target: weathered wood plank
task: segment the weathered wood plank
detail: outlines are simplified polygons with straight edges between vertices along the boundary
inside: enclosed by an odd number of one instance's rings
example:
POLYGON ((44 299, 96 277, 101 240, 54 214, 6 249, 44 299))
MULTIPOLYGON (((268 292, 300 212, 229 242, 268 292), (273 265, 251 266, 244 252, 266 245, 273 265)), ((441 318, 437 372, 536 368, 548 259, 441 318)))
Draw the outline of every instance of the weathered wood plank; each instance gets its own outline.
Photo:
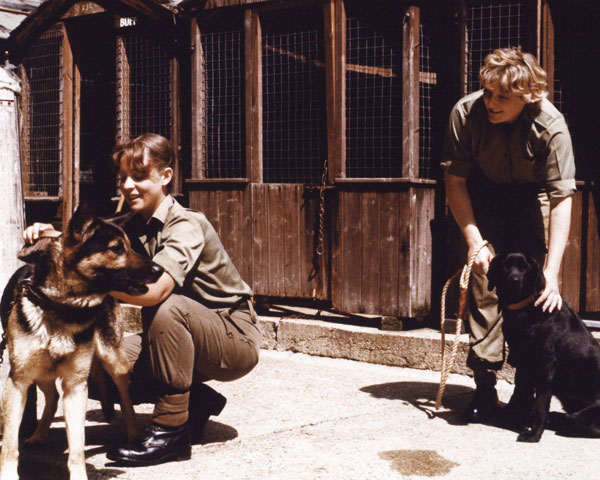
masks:
POLYGON ((432 259, 432 249, 433 247, 431 229, 431 222, 434 218, 435 200, 435 190, 431 188, 420 188, 412 187, 411 190, 414 190, 417 209, 417 214, 413 219, 413 228, 411 233, 413 237, 412 284, 416 286, 411 302, 410 317, 420 317, 428 315, 431 305, 432 259))
POLYGON ((253 241, 252 246, 253 270, 253 287, 255 294, 266 295, 271 295, 268 283, 268 277, 269 273, 268 264, 268 217, 269 213, 268 208, 268 203, 264 201, 265 194, 265 190, 261 184, 251 184, 252 200, 252 237, 253 241))
POLYGON ((410 308, 413 277, 411 272, 412 262, 413 248, 411 236, 411 229, 414 227, 409 223, 413 218, 411 211, 411 204, 410 189, 402 190, 398 197, 398 202, 397 206, 399 214, 398 223, 398 243, 399 247, 397 268, 398 282, 398 303, 396 316, 410 317, 410 308))
POLYGON ((269 261, 269 275, 268 282, 270 290, 274 296, 284 296, 284 251, 282 225, 282 218, 284 214, 283 201, 283 185, 279 184, 268 184, 266 190, 269 213, 268 220, 268 229, 266 239, 268 241, 269 261))
POLYGON ((585 295, 586 311, 591 311, 596 312, 600 311, 600 225, 599 221, 600 209, 600 185, 594 185, 589 192, 584 192, 588 195, 589 203, 588 211, 583 213, 588 218, 587 241, 587 250, 586 263, 584 266, 586 274, 586 290, 585 295))
POLYGON ((336 79, 337 88, 334 93, 334 107, 335 135, 337 139, 336 146, 334 152, 336 157, 332 160, 331 169, 333 178, 342 178, 346 176, 346 118, 345 114, 346 92, 346 17, 343 0, 334 0, 335 28, 335 52, 334 72, 336 79))
POLYGON ((74 209, 73 187, 74 181, 79 181, 73 177, 73 109, 74 81, 73 77, 74 67, 73 52, 71 46, 70 39, 63 24, 63 39, 62 54, 63 58, 62 69, 62 92, 61 131, 60 131, 62 147, 61 146, 62 184, 62 214, 63 230, 66 231, 67 224, 74 209))
POLYGON ((403 141, 402 154, 402 176, 411 178, 419 176, 419 69, 420 47, 420 8, 415 6, 409 6, 406 11, 403 31, 402 94, 403 99, 402 120, 403 125, 402 134, 403 141))
POLYGON ((192 77, 191 86, 191 137, 192 165, 191 170, 193 178, 200 179, 204 178, 206 157, 205 146, 203 142, 205 135, 206 122, 204 116, 205 111, 204 64, 203 46, 201 40, 201 32, 196 18, 192 18, 191 23, 190 41, 193 52, 191 62, 191 73, 192 77))
POLYGON ((398 193, 387 191, 380 194, 380 208, 379 215, 380 231, 379 235, 380 239, 380 281, 381 287, 379 293, 379 310, 382 315, 397 315, 398 295, 399 291, 398 284, 398 272, 397 267, 399 259, 399 221, 400 215, 398 209, 398 193))
POLYGON ((245 42, 245 114, 247 175, 253 183, 261 183, 263 178, 262 157, 262 43, 260 19, 256 11, 246 10, 244 18, 245 42))
POLYGON ((564 254, 560 275, 560 289, 561 295, 576 311, 579 309, 580 299, 581 258, 582 226, 582 193, 579 189, 572 197, 572 210, 570 232, 564 254))
POLYGON ((360 312, 374 312, 379 311, 380 273, 381 264, 379 210, 379 195, 371 191, 365 191, 360 193, 361 203, 361 216, 360 220, 361 228, 361 248, 357 252, 360 256, 361 269, 362 273, 360 280, 361 284, 360 293, 360 312))
POLYGON ((362 239, 361 233, 362 227, 361 193, 351 191, 339 193, 344 197, 344 223, 341 234, 344 236, 344 247, 342 260, 344 263, 344 277, 342 280, 341 296, 342 300, 340 303, 344 311, 356 313, 361 312, 362 284, 362 263, 359 256, 362 251, 362 247, 361 243, 362 239))
POLYGON ((345 196, 342 191, 337 190, 334 195, 332 211, 333 221, 333 226, 331 240, 331 300, 334 307, 343 312, 343 286, 346 276, 344 266, 345 237, 343 228, 346 223, 345 210, 345 196))
POLYGON ((300 218, 299 211, 301 203, 301 185, 285 185, 282 194, 283 201, 282 224, 283 258, 283 291, 285 296, 298 296, 301 290, 301 261, 302 263, 301 247, 302 239, 300 235, 300 218))

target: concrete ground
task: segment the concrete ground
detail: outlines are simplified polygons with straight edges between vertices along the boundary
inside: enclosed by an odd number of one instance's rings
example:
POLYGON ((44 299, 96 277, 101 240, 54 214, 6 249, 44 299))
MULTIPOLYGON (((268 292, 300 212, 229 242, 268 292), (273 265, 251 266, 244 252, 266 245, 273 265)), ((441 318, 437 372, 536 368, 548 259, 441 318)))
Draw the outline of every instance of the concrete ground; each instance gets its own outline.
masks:
MULTIPOLYGON (((439 379, 438 372, 273 350, 262 350, 260 363, 252 373, 234 383, 210 383, 228 398, 228 403, 221 415, 210 420, 201 443, 194 445, 192 460, 142 468, 124 468, 107 461, 105 444, 119 438, 122 427, 119 416, 110 426, 102 422, 98 403, 90 400, 86 433, 86 459, 89 479, 253 479, 415 479, 436 477, 442 479, 583 479, 596 477, 599 467, 597 452, 600 440, 563 437, 547 430, 538 444, 516 443, 516 432, 493 426, 460 424, 457 418, 469 399, 473 386, 471 377, 455 374, 450 375, 442 409, 435 411, 434 405, 439 379)), ((22 452, 20 470, 22 479, 66 479, 66 442, 60 409, 47 447, 37 452, 22 452)), ((509 382, 499 381, 500 400, 507 401, 513 389, 509 382)), ((139 422, 149 422, 150 404, 136 407, 139 422)))

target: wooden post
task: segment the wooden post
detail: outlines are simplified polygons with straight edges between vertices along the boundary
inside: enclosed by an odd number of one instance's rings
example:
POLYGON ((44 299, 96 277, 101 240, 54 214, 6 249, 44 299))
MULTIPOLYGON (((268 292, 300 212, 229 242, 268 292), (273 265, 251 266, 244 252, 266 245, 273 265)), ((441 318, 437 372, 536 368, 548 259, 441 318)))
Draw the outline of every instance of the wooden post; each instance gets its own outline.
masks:
POLYGON ((333 71, 334 83, 336 84, 333 105, 335 112, 334 118, 335 122, 335 128, 336 146, 334 150, 336 156, 330 167, 331 179, 346 177, 346 125, 345 106, 346 84, 346 14, 343 0, 334 0, 334 7, 333 11, 334 17, 334 53, 333 71))
POLYGON ((192 51, 191 70, 191 121, 192 127, 191 138, 192 144, 191 148, 192 154, 192 179, 201 179, 205 177, 206 157, 206 152, 204 140, 206 127, 205 114, 205 90, 204 86, 205 80, 203 46, 201 40, 201 32, 196 18, 191 19, 191 39, 190 39, 192 51))
POLYGON ((74 60, 69 37, 63 24, 62 27, 63 35, 62 94, 61 137, 62 149, 61 147, 62 183, 62 222, 63 230, 66 231, 69 220, 74 209, 74 185, 80 180, 74 177, 73 166, 73 129, 74 107, 73 103, 74 89, 74 60))
POLYGON ((547 88, 549 93, 548 97, 550 101, 554 101, 554 26, 550 7, 547 0, 542 0, 541 9, 541 56, 540 61, 547 74, 547 88))
POLYGON ((418 7, 410 6, 405 11, 403 26, 403 64, 402 71, 403 89, 402 93, 403 99, 403 121, 402 176, 406 178, 418 178, 419 174, 419 71, 420 45, 420 11, 418 7))
POLYGON ((117 99, 116 108, 117 123, 116 130, 116 140, 120 143, 127 142, 130 138, 130 115, 129 113, 130 99, 129 91, 130 87, 129 75, 130 75, 129 63, 125 47, 123 35, 118 35, 116 49, 116 75, 117 79, 116 92, 117 99))
MULTIPOLYGON (((20 264, 16 256, 22 244, 22 232, 24 228, 24 211, 20 164, 18 123, 17 112, 17 95, 20 91, 19 82, 8 74, 5 69, 0 68, 0 179, 0 213, 2 220, 0 224, 0 260, 2 267, 0 271, 0 287, 2 292, 10 277, 20 264)), ((0 369, 0 384, 3 386, 8 373, 8 363, 6 355, 0 369)))
POLYGON ((261 27, 258 12, 248 9, 245 13, 244 25, 245 31, 245 86, 246 150, 247 175, 252 183, 262 183, 263 176, 262 159, 262 50, 261 27))

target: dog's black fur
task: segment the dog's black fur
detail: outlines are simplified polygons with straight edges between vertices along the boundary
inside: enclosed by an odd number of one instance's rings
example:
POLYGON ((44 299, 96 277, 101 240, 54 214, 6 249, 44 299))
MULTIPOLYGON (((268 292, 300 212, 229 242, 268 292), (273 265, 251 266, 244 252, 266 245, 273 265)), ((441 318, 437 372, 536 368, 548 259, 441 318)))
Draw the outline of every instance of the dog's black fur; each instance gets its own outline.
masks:
POLYGON ((563 301, 562 307, 550 313, 531 302, 522 308, 514 310, 507 307, 523 301, 533 295, 535 299, 545 287, 544 275, 538 263, 532 258, 520 253, 509 253, 496 256, 491 262, 488 274, 489 290, 495 287, 503 315, 503 331, 509 350, 508 360, 516 369, 515 390, 508 407, 529 417, 533 414, 531 430, 522 431, 517 440, 524 442, 538 442, 548 421, 550 401, 553 395, 559 399, 566 413, 566 425, 571 433, 589 436, 600 436, 600 347, 578 315, 563 301))

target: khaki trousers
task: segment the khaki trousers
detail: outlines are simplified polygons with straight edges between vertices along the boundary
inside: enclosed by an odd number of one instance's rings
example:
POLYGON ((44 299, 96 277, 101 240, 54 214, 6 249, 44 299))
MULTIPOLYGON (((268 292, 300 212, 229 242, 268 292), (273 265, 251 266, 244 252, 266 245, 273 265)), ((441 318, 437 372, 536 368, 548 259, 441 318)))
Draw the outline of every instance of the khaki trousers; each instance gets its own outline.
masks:
POLYGON ((245 301, 236 309, 230 312, 228 308, 213 309, 185 296, 172 294, 160 306, 142 309, 143 333, 124 338, 124 350, 133 369, 131 391, 135 403, 152 402, 159 396, 187 392, 193 383, 210 380, 231 381, 239 378, 250 372, 258 362, 261 339, 254 312, 245 301))
MULTIPOLYGON (((491 243, 492 253, 519 251, 532 256, 543 267, 546 251, 548 222, 549 216, 549 201, 545 193, 537 193, 538 189, 531 185, 513 186, 501 186, 483 182, 476 186, 468 184, 476 221, 484 239, 491 243)), ((468 319, 467 326, 470 336, 470 349, 467 364, 470 368, 500 369, 505 359, 504 338, 502 332, 502 316, 498 309, 498 302, 495 291, 488 291, 487 276, 472 272, 468 301, 468 319)))

